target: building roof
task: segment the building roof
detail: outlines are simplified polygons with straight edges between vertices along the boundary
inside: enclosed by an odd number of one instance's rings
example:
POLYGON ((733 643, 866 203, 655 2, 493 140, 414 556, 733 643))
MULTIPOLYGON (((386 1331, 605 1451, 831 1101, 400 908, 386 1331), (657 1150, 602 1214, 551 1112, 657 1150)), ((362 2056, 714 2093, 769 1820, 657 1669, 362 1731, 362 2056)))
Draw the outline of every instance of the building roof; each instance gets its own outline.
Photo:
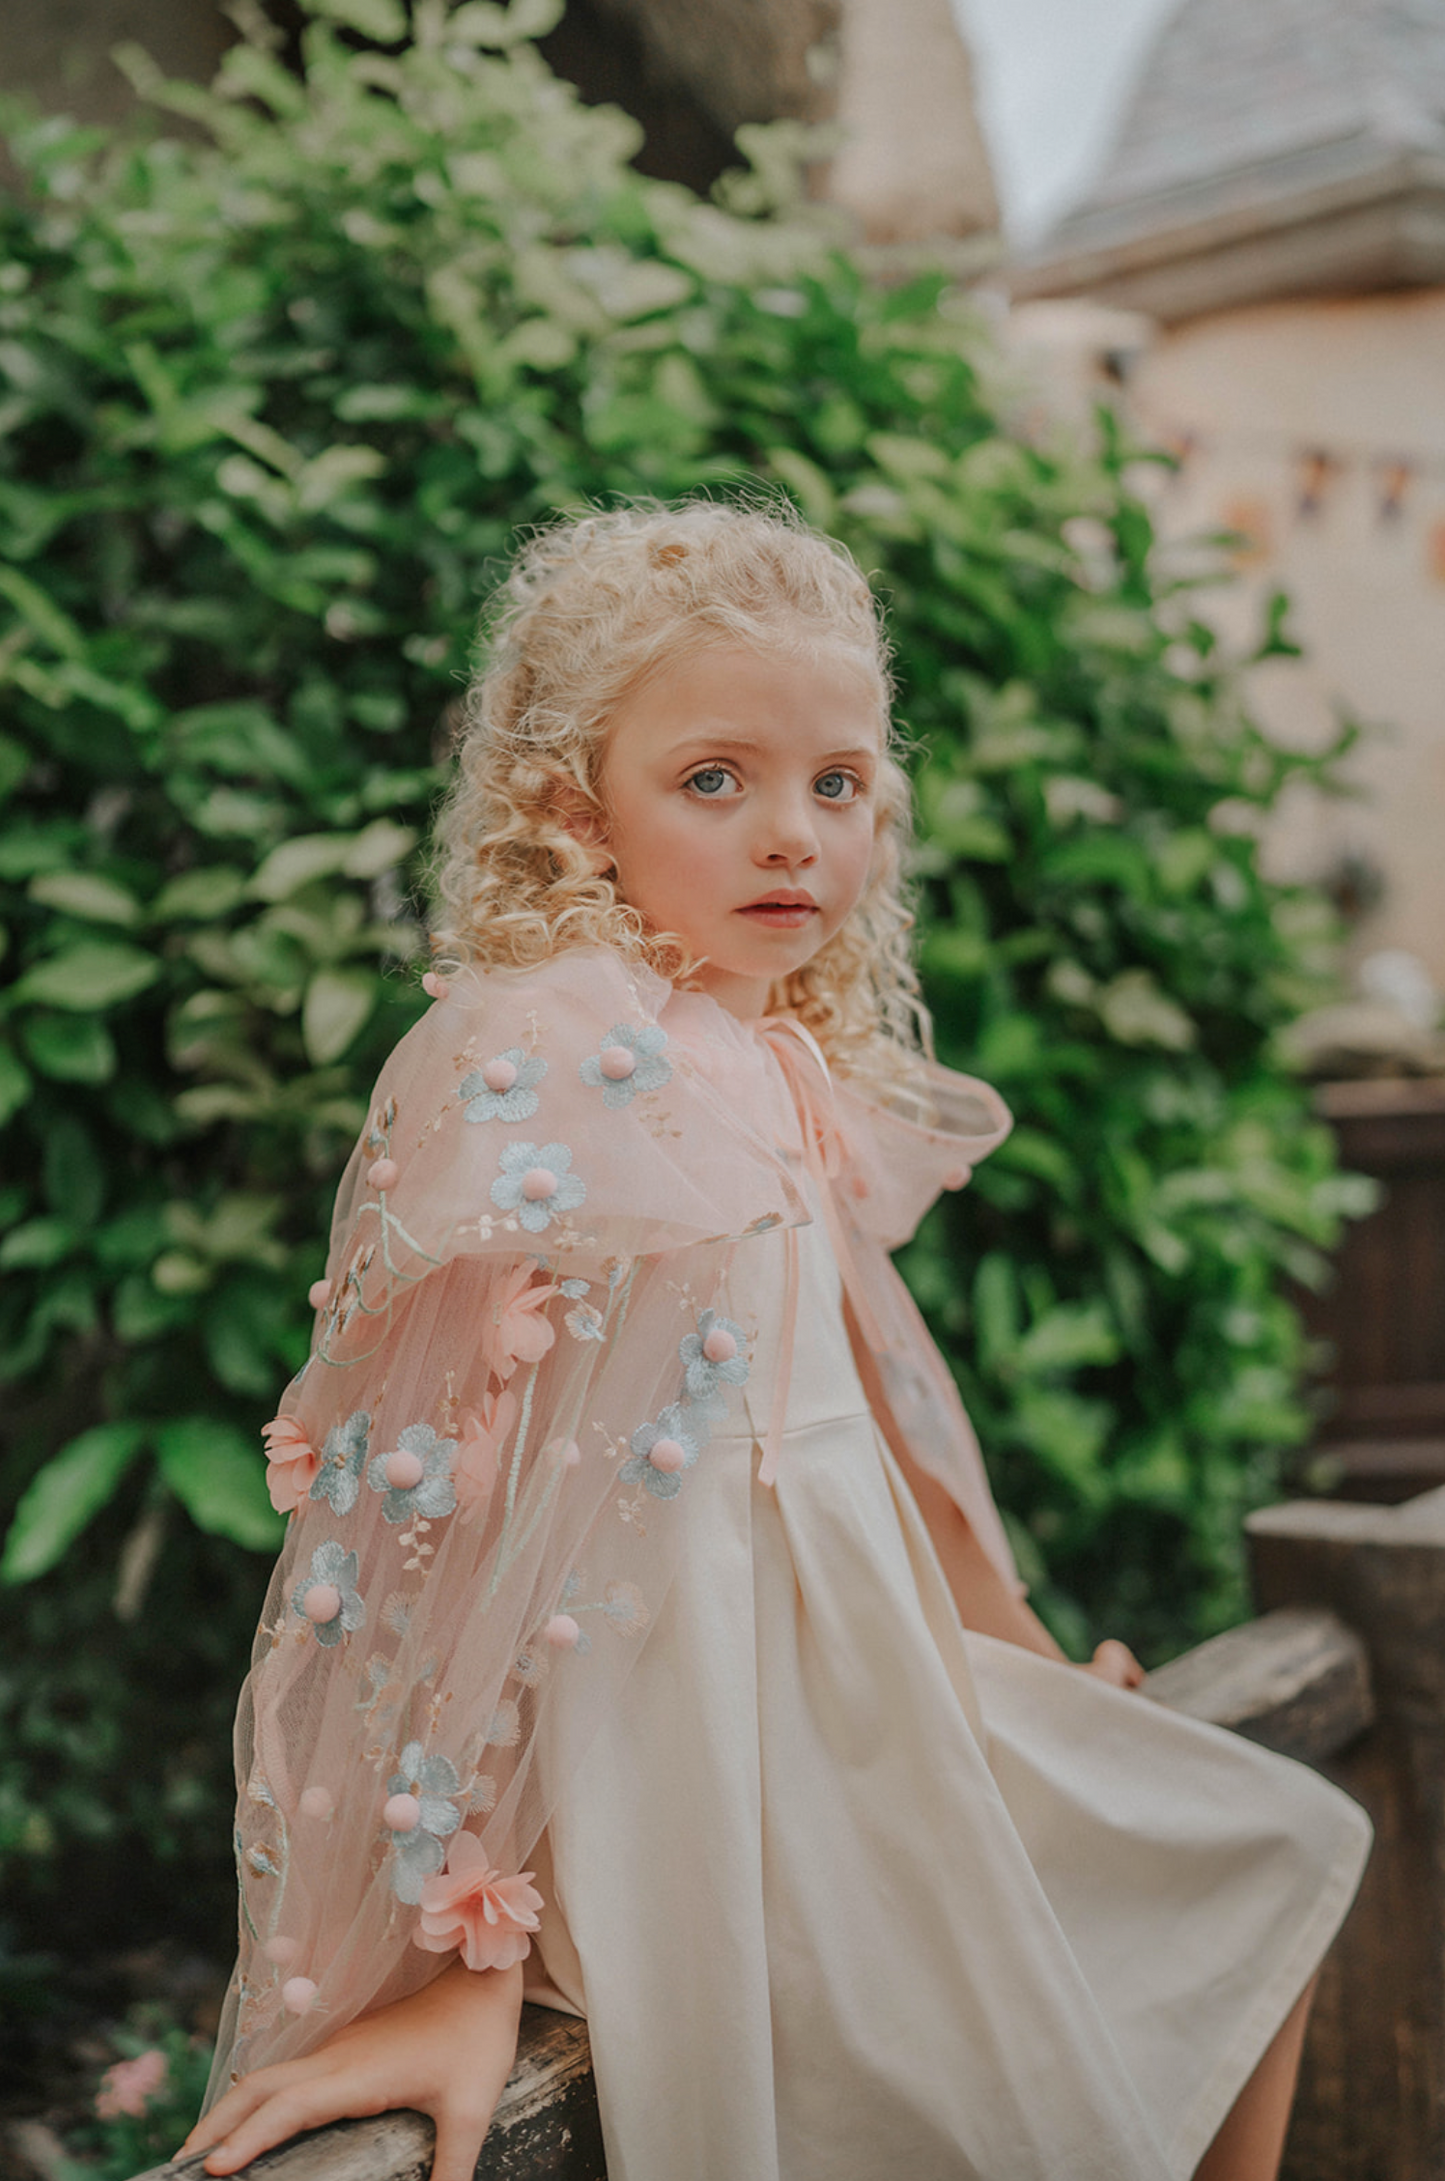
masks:
POLYGON ((1445 280, 1445 0, 1182 0, 1156 36, 1109 157, 1083 203, 1059 224, 1017 279, 1022 293, 1091 292, 1168 318, 1283 293, 1329 293, 1445 280))

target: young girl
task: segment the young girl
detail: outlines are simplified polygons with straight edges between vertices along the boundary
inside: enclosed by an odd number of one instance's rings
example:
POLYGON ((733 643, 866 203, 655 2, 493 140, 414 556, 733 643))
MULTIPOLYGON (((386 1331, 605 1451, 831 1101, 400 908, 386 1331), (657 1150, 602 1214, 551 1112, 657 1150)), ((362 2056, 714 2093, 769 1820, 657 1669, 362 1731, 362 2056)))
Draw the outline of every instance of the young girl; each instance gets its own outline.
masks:
POLYGON ((1122 1645, 1074 1670, 1023 1602, 966 1419, 888 1255, 1010 1126, 997 1095, 926 1060, 899 885, 908 791, 889 744, 886 652, 867 585, 843 550, 772 511, 700 503, 613 513, 551 528, 524 552, 497 613, 442 828, 445 974, 426 979, 435 1004, 391 1059, 340 1192, 313 1353, 268 1433, 273 1499, 293 1514, 238 1722, 242 1951, 209 2111, 186 2145, 224 2175, 303 2126, 406 2105, 436 2117, 435 2181, 466 2181, 512 2059, 522 1993, 587 2017, 612 2181, 1264 2181, 1277 2167, 1311 1977, 1358 1881, 1368 1830, 1355 1806, 1301 1767, 1149 1706, 1122 1645))

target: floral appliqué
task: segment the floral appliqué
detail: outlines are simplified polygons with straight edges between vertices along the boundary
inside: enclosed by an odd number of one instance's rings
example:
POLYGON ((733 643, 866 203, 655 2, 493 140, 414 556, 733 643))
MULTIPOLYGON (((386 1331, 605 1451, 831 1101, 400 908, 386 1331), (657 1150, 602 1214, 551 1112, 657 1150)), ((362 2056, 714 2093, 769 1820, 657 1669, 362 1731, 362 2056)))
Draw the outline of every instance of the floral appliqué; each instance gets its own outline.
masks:
POLYGON ((430 1425, 415 1422, 399 1431, 397 1447, 373 1457, 366 1476, 372 1489, 385 1493, 382 1509, 383 1519, 394 1525, 419 1517, 434 1518, 451 1513, 457 1504, 452 1474, 452 1458, 456 1450, 454 1440, 441 1438, 430 1425))
POLYGON ((528 1260, 500 1279, 489 1306, 481 1337, 484 1357, 492 1374, 503 1383, 510 1378, 519 1363, 528 1364, 540 1361, 555 1343, 555 1329, 542 1313, 557 1290, 553 1282, 534 1282, 532 1263, 528 1260))
POLYGON ((469 1970, 513 1967, 530 1953, 531 1936, 539 1927, 543 1898, 532 1885, 531 1871, 508 1877, 492 1867, 481 1842, 469 1833, 459 1833, 452 1843, 445 1876, 427 1878, 419 1895, 422 1912, 413 1940, 423 1949, 443 1954, 457 1948, 469 1970))
POLYGON ((356 1551, 347 1551, 338 1540, 325 1540, 313 1550, 309 1571, 294 1588, 290 1602, 293 1610, 311 1623, 317 1641, 328 1648, 337 1644, 343 1636, 354 1633, 365 1624, 365 1605, 357 1587, 359 1564, 356 1551))
POLYGON ((312 1501, 328 1500, 337 1516, 347 1515, 356 1504, 368 1446, 370 1419, 368 1412, 358 1410, 328 1433, 321 1453, 319 1470, 310 1485, 309 1496, 312 1501))
POLYGON ((751 1367, 743 1351, 746 1337, 740 1325, 710 1309, 701 1312, 696 1331, 684 1337, 678 1350, 684 1366, 688 1403, 714 1412, 722 1404, 724 1385, 741 1386, 747 1381, 751 1367))
POLYGON ((682 1403, 672 1403, 661 1411, 656 1421, 643 1424, 630 1436, 631 1457, 618 1472, 620 1482, 640 1484, 653 1498, 672 1499, 680 1489, 682 1472, 696 1463, 703 1445, 682 1403))
POLYGON ((635 1096, 658 1088, 671 1079, 672 1063, 662 1056, 668 1035, 657 1025, 615 1024, 602 1041, 598 1053, 587 1057, 579 1066, 583 1083, 601 1088, 604 1106, 613 1110, 628 1105, 635 1096))
POLYGON ((503 1390, 484 1393, 477 1409, 464 1411, 459 1420, 453 1479, 463 1525, 478 1519, 487 1509, 499 1475, 500 1450, 518 1416, 518 1403, 513 1392, 503 1390))
POLYGON ((292 1417, 275 1417, 262 1428, 268 1466, 266 1482, 271 1504, 277 1513, 290 1514, 307 1494, 319 1473, 320 1459, 301 1428, 292 1417))
POLYGON ((547 1073, 547 1062, 539 1056, 527 1056, 519 1046, 501 1052, 463 1078, 456 1093, 464 1103, 466 1121, 480 1123, 495 1119, 509 1123, 528 1119, 537 1109, 539 1101, 535 1087, 547 1073))
POLYGON ((571 1173, 572 1151, 557 1141, 539 1147, 529 1142, 508 1144, 499 1155, 500 1173, 491 1186, 491 1201, 501 1211, 515 1214, 521 1226, 531 1232, 542 1232, 558 1214, 578 1208, 587 1196, 584 1181, 571 1173))
POLYGON ((422 1743, 416 1739, 400 1750, 397 1772, 388 1780, 389 1794, 381 1814, 390 1835, 393 1857, 391 1884, 396 1897, 408 1906, 419 1903, 426 1880, 442 1868, 446 1852, 441 1843, 457 1831, 462 1819, 457 1800, 462 1785, 452 1761, 442 1756, 427 1757, 422 1743))

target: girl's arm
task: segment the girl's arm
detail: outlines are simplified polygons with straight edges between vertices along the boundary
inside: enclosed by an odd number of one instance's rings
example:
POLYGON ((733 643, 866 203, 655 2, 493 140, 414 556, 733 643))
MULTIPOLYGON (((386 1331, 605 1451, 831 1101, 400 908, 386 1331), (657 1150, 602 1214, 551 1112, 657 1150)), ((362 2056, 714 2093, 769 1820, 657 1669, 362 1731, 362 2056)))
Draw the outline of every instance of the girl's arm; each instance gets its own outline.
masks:
POLYGON ((470 2181, 493 2113, 515 2059, 523 1985, 523 1968, 472 1972, 457 1959, 422 1990, 351 2023, 306 2058, 257 2069, 234 2086, 194 2128, 176 2157, 207 2151, 205 2172, 227 2176, 298 2132, 347 2118, 409 2108, 431 2115, 437 2131, 431 2181, 470 2181))
MULTIPOLYGON (((885 1400, 875 1359, 859 1335, 848 1310, 849 1331, 860 1376, 876 1420, 912 1492, 933 1543, 964 1626, 1014 1644, 1060 1663, 1068 1663, 1059 1645, 1022 1597, 1012 1590, 978 1540, 975 1530, 942 1485, 922 1470, 911 1455, 885 1400)), ((1122 1688, 1135 1688, 1143 1681, 1143 1669, 1124 1644, 1111 1638, 1097 1646, 1091 1662, 1083 1670, 1122 1688)))

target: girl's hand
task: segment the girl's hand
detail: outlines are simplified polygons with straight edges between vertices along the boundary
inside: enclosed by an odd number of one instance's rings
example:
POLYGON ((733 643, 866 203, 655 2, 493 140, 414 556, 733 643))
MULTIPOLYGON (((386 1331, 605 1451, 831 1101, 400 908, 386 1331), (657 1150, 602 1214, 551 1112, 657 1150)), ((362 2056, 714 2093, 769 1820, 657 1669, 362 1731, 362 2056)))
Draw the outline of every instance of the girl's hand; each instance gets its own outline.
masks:
POLYGON ((257 2069, 234 2086, 194 2128, 176 2157, 207 2151, 204 2171, 217 2176, 233 2174, 262 2153, 298 2133, 343 2118, 370 2116, 407 2107, 432 2116, 437 2130, 431 2181, 470 2181, 498 2099, 514 2062, 523 1986, 522 1967, 473 1973, 457 1960, 421 1991, 350 2024, 306 2058, 257 2069))
POLYGON ((1145 1677, 1145 1671, 1128 1647, 1116 1639, 1106 1639, 1095 1647, 1091 1662, 1079 1669, 1122 1689, 1135 1689, 1141 1685, 1145 1677))

